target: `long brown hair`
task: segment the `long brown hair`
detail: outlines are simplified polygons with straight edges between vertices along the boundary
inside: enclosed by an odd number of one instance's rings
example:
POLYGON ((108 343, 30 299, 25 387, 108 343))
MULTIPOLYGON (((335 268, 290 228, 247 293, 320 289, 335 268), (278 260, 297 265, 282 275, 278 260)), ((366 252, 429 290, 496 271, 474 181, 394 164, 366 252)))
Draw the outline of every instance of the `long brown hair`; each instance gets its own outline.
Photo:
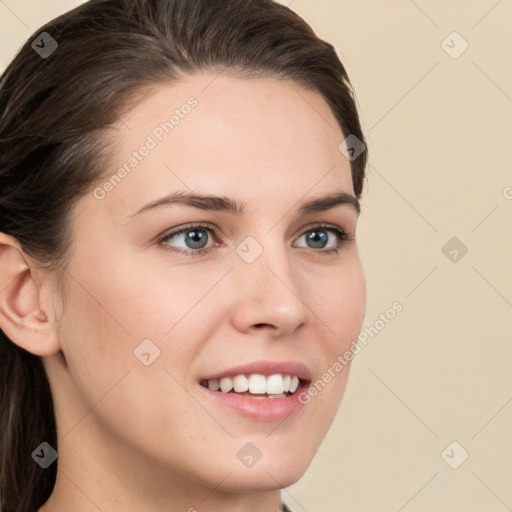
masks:
MULTIPOLYGON (((354 134, 364 145, 354 93, 345 69, 332 45, 318 38, 308 24, 290 9, 271 0, 91 0, 44 25, 27 41, 0 78, 0 231, 13 236, 38 263, 52 270, 62 267, 69 256, 70 236, 70 212, 77 199, 89 192, 102 178, 114 140, 109 129, 125 109, 150 87, 199 71, 224 71, 245 76, 263 76, 290 80, 322 95, 330 107, 344 135, 354 134), (51 54, 42 55, 38 48, 55 49, 51 54), (53 45, 44 32, 57 42, 53 45)), ((5 512, 34 512, 47 500, 55 484, 58 459, 47 469, 42 469, 30 455, 44 441, 57 450, 57 433, 51 390, 41 359, 16 345, 0 330, 0 509, 5 512)), ((360 198, 364 182, 367 153, 365 149, 351 164, 354 192, 360 198)))

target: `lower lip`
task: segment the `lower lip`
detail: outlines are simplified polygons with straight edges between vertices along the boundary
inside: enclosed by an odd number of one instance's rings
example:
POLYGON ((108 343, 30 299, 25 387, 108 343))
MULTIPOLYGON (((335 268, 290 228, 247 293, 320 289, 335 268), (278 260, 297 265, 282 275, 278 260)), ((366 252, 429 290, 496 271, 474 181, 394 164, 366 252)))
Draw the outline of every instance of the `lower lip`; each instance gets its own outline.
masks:
POLYGON ((254 398, 235 393, 225 393, 217 391, 213 391, 201 385, 199 386, 205 394, 217 403, 223 406, 233 409, 241 415, 253 420, 265 422, 281 421, 294 414, 300 411, 306 405, 299 401, 300 392, 307 389, 307 385, 301 384, 294 394, 283 398, 267 398, 263 399, 259 398, 254 398))

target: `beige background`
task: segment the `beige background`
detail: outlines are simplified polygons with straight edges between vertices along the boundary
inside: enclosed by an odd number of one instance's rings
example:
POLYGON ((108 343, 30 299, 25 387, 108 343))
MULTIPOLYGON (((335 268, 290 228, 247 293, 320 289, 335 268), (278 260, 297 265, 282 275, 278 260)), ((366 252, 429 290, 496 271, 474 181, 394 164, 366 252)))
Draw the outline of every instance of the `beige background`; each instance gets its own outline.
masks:
MULTIPOLYGON (((368 1, 282 0, 304 17, 322 37, 335 44, 355 86, 371 157, 359 234, 368 285, 368 305, 365 327, 371 325, 397 300, 405 308, 355 357, 348 388, 334 424, 304 479, 284 492, 295 511, 320 512, 500 512, 512 509, 512 227, 512 153, 512 2, 508 0, 463 1, 391 0, 368 1), (470 46, 461 56, 452 59, 441 44, 455 30, 470 46), (463 257, 460 251, 445 256, 441 249, 454 236, 469 249, 463 257), (445 451, 445 459, 455 465, 465 449, 470 457, 455 470, 440 456, 453 440, 460 444, 445 451)), ((76 1, 0 0, 0 62, 2 69, 26 38, 46 21, 82 2, 76 1)), ((443 46, 453 54, 462 48, 460 36, 450 36, 443 46)))

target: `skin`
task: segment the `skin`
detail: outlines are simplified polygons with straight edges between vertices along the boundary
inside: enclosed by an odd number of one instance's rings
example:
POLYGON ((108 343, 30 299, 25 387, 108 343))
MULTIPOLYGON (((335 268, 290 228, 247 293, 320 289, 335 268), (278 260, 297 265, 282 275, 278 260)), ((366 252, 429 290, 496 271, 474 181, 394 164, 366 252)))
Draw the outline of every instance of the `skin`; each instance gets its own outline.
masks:
POLYGON ((349 162, 337 148, 344 137, 323 97, 298 85, 269 78, 248 79, 204 73, 170 84, 162 84, 121 117, 117 130, 120 142, 106 176, 110 177, 143 143, 154 128, 193 95, 199 104, 101 201, 89 193, 77 202, 72 219, 71 259, 63 276, 67 294, 59 290, 55 273, 39 268, 12 237, 0 233, 0 265, 1 270, 0 325, 12 341, 42 358, 53 391, 59 434, 58 476, 54 492, 39 512, 183 511, 278 511, 280 489, 297 481, 304 474, 333 419, 346 386, 348 366, 299 412, 280 422, 253 421, 206 399, 197 384, 201 376, 257 360, 298 361, 307 365, 316 381, 349 347, 362 327, 366 300, 365 283, 355 239, 358 216, 350 204, 298 217, 299 202, 341 191, 354 195, 349 162), (131 217, 143 205, 177 190, 226 196, 245 204, 246 215, 207 211, 182 205, 162 206, 131 217), (187 248, 183 235, 161 242, 158 236, 197 221, 218 227, 220 236, 207 232, 209 253, 193 257, 170 250, 187 248), (334 232, 327 230, 329 254, 308 245, 307 231, 321 222, 340 227, 354 239, 339 243, 334 232), (162 351, 149 367, 134 357, 134 349, 148 337, 162 351), (264 250, 252 264, 243 260, 234 249, 248 236, 252 236, 264 250), (263 454, 261 460, 249 469, 235 455, 249 441, 263 454))

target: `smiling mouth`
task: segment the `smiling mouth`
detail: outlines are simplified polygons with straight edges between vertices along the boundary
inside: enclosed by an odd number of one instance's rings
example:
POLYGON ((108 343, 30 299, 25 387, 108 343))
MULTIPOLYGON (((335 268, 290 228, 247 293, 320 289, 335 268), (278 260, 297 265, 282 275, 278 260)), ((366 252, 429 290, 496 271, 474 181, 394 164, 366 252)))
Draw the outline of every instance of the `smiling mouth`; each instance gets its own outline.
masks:
POLYGON ((302 386, 304 382, 295 375, 280 373, 276 373, 268 375, 253 373, 251 374, 242 374, 229 377, 223 377, 219 379, 204 379, 200 381, 201 385, 215 392, 230 394, 236 394, 251 397, 257 399, 274 399, 285 398, 296 393, 297 389, 302 386))

